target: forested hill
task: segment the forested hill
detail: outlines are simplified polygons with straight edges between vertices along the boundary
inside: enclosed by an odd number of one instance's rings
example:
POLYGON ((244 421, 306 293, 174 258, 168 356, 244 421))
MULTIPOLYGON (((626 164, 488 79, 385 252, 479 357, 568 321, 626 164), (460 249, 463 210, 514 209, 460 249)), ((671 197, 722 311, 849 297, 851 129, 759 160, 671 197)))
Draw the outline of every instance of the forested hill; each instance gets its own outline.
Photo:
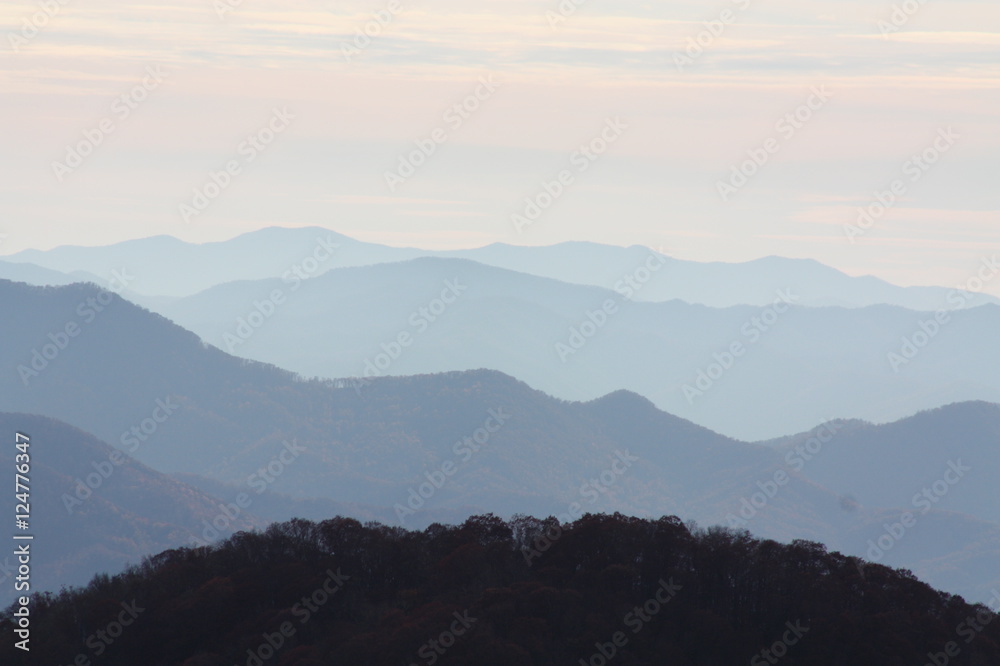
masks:
POLYGON ((909 666, 928 663, 962 666, 1000 664, 1000 623, 989 609, 934 590, 903 572, 825 551, 822 545, 798 540, 787 546, 720 529, 690 531, 677 518, 644 519, 589 514, 569 526, 520 516, 507 523, 492 516, 475 517, 456 527, 433 526, 420 533, 337 517, 318 524, 299 520, 273 525, 264 533, 240 533, 213 547, 167 551, 115 577, 99 576, 86 588, 36 598, 32 610, 31 655, 17 650, 9 610, 0 621, 0 664, 62 664, 224 666, 278 666, 452 664, 485 666, 569 664, 676 665, 772 664, 822 666, 909 666))

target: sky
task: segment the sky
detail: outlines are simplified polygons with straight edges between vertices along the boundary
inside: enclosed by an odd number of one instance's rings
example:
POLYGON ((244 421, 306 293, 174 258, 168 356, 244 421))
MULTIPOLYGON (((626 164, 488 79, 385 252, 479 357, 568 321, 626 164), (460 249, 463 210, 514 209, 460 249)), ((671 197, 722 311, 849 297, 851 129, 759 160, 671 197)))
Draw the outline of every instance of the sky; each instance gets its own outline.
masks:
MULTIPOLYGON (((1000 154, 1000 6, 996 2, 727 0, 717 2, 605 0, 373 0, 369 1, 161 0, 154 1, 54 0, 44 3, 5 0, 0 6, 0 254, 61 245, 99 245, 165 233, 192 242, 219 240, 267 226, 323 226, 362 240, 435 249, 475 247, 498 241, 531 246, 581 239, 616 245, 645 244, 686 260, 742 261, 770 255, 813 258, 853 275, 872 274, 899 284, 963 285, 1000 246, 996 155, 1000 154)), ((1000 279, 985 288, 1000 296, 1000 279)))

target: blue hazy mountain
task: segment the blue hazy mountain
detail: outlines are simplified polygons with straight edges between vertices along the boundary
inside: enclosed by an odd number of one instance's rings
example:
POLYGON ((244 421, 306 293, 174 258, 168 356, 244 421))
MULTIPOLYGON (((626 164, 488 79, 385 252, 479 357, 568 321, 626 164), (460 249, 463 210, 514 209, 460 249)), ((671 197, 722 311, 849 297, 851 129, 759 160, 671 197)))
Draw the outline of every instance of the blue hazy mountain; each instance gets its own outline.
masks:
MULTIPOLYGON (((203 521, 212 521, 220 512, 221 499, 159 473, 91 435, 59 421, 40 416, 0 411, 0 426, 10 443, 0 449, 0 466, 14 471, 16 450, 14 433, 23 433, 30 438, 24 453, 29 456, 28 481, 30 513, 29 528, 22 533, 34 536, 31 578, 35 590, 58 590, 61 585, 84 585, 96 572, 115 571, 163 549, 197 544, 194 540, 203 530, 203 521)), ((18 563, 11 550, 0 555, 0 604, 5 605, 16 595, 12 582, 18 563)), ((245 512, 232 518, 230 530, 263 527, 265 522, 245 512)), ((12 488, 0 498, 0 507, 6 515, 15 516, 15 495, 12 488)))
MULTIPOLYGON (((677 515, 703 523, 730 525, 782 540, 808 538, 861 557, 911 511, 911 495, 936 480, 926 472, 947 464, 954 442, 941 434, 954 431, 969 442, 962 455, 980 461, 940 506, 921 514, 917 526, 872 559, 910 568, 935 585, 985 599, 1000 546, 994 507, 978 501, 992 491, 996 468, 989 452, 998 423, 997 410, 963 405, 912 418, 935 421, 935 426, 898 425, 914 437, 909 448, 925 462, 869 481, 893 489, 882 506, 868 499, 886 491, 852 487, 832 476, 828 487, 809 477, 810 466, 799 467, 786 449, 797 442, 748 443, 729 438, 665 412, 633 392, 617 391, 586 403, 558 400, 502 373, 482 370, 352 381, 310 381, 278 368, 230 356, 161 317, 114 296, 91 316, 103 293, 91 285, 45 288, 0 281, 0 306, 8 315, 0 324, 0 366, 11 369, 0 377, 2 409, 55 417, 128 451, 137 460, 160 472, 194 474, 254 492, 258 487, 300 500, 320 499, 385 508, 404 526, 424 525, 434 511, 472 510, 572 517, 581 512, 616 511, 639 516, 677 515), (37 349, 46 363, 24 382, 17 367, 31 360, 37 349), (70 322, 81 329, 74 337, 60 337, 70 322), (953 427, 956 418, 966 420, 962 430, 953 427)), ((842 421, 813 430, 805 440, 826 438, 825 453, 836 452, 840 438, 849 443, 872 429, 866 422, 842 421)), ((854 451, 854 466, 864 467, 865 451, 854 451)), ((889 445, 899 437, 887 429, 889 445)))
POLYGON ((36 285, 46 285, 59 286, 79 282, 88 282, 101 283, 101 278, 85 271, 74 271, 66 273, 25 262, 15 262, 0 260, 0 279, 4 279, 23 282, 36 285))
POLYGON ((159 304, 158 311, 211 344, 236 355, 277 365, 309 377, 403 375, 484 368, 498 369, 562 399, 589 400, 622 388, 649 397, 658 407, 728 435, 755 441, 802 430, 832 416, 885 422, 955 401, 978 400, 1000 401, 1000 378, 984 360, 995 350, 993 331, 1000 330, 1000 307, 990 305, 945 311, 946 322, 938 324, 934 315, 888 306, 857 308, 801 308, 794 287, 773 293, 777 306, 713 308, 678 301, 650 303, 632 301, 621 291, 565 283, 458 259, 422 258, 405 262, 334 270, 304 281, 265 280, 227 283, 190 297, 159 304))
MULTIPOLYGON (((27 262, 59 272, 85 271, 108 280, 112 270, 127 271, 135 277, 128 287, 143 296, 185 296, 226 282, 301 275, 313 276, 331 269, 399 261, 425 256, 469 259, 485 264, 577 284, 612 288, 624 278, 642 269, 651 251, 642 246, 622 247, 572 241, 542 248, 499 243, 467 250, 439 251, 393 247, 359 241, 323 228, 271 228, 246 233, 230 240, 200 244, 187 243, 165 235, 97 247, 62 246, 47 251, 27 250, 3 258, 8 262, 27 262)), ((718 307, 746 304, 759 305, 770 303, 776 290, 794 287, 804 305, 858 307, 881 304, 931 311, 949 307, 950 287, 900 287, 871 276, 853 277, 813 260, 772 257, 737 263, 687 261, 658 254, 664 263, 632 298, 642 301, 664 301, 676 299, 718 307)), ((40 276, 26 273, 20 276, 5 274, 0 276, 41 285, 40 276)), ((997 298, 976 294, 968 304, 1000 303, 997 298)))

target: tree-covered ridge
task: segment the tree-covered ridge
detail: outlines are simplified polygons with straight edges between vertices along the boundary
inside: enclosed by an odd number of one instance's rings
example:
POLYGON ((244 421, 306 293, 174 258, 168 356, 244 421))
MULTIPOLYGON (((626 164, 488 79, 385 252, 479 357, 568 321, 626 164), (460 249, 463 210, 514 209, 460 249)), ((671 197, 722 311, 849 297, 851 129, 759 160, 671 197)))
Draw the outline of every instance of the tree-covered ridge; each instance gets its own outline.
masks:
POLYGON ((1000 626, 991 610, 934 590, 905 571, 864 564, 804 540, 785 545, 718 528, 691 530, 674 517, 646 520, 615 515, 587 515, 570 525, 520 516, 506 523, 492 515, 473 517, 460 526, 433 525, 420 533, 340 517, 318 523, 300 520, 270 526, 264 533, 240 533, 216 546, 166 551, 115 577, 99 576, 85 588, 36 597, 32 607, 32 649, 30 655, 17 650, 9 610, 0 621, 0 660, 5 664, 67 664, 223 666, 278 666, 448 664, 504 665, 559 664, 687 665, 754 664, 885 666, 942 663, 971 666, 1000 663, 1000 626))

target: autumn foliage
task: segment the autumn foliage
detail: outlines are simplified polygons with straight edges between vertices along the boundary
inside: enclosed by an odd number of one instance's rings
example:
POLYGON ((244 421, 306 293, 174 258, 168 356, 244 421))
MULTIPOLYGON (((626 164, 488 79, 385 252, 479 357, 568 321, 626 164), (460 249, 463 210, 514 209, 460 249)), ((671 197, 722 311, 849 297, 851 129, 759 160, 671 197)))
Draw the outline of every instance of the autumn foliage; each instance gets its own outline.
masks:
POLYGON ((920 666, 953 643, 959 654, 947 658, 950 665, 1000 664, 1000 626, 992 612, 926 586, 908 573, 828 552, 821 544, 799 541, 784 545, 728 530, 689 528, 673 517, 646 520, 616 515, 587 515, 571 525, 521 516, 505 522, 491 515, 472 517, 460 526, 434 525, 419 533, 340 517, 318 523, 300 520, 273 525, 262 533, 240 533, 213 547, 165 551, 116 576, 99 576, 85 588, 37 596, 32 603, 33 640, 30 656, 15 649, 9 610, 0 621, 0 663, 63 665, 277 666, 455 664, 484 666, 549 664, 694 665, 766 664, 779 653, 783 665, 920 666), (128 626, 114 628, 125 604, 140 610, 128 626), (793 643, 783 644, 791 627, 801 627, 793 643))

